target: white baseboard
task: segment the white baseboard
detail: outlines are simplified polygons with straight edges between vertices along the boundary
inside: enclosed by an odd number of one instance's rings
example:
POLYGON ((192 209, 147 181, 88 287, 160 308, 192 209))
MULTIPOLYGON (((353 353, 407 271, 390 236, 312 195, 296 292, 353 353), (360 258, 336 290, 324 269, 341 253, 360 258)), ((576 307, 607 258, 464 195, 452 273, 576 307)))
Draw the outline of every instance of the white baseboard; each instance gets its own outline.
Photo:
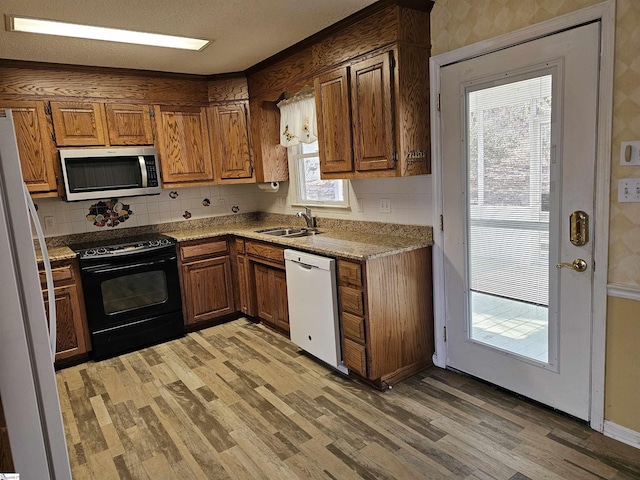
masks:
POLYGON ((640 432, 621 426, 607 420, 605 420, 603 433, 604 435, 636 448, 640 449, 640 432))

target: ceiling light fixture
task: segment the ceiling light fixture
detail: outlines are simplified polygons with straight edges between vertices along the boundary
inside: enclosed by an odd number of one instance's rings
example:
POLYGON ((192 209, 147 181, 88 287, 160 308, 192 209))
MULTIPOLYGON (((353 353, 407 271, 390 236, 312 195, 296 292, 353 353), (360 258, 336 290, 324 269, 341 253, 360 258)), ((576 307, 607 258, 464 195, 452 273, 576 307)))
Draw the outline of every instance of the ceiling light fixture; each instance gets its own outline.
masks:
POLYGON ((110 28, 68 23, 49 20, 10 15, 6 17, 6 31, 16 31, 79 38, 164 47, 199 51, 205 48, 211 41, 206 40, 151 33, 140 32, 110 28))

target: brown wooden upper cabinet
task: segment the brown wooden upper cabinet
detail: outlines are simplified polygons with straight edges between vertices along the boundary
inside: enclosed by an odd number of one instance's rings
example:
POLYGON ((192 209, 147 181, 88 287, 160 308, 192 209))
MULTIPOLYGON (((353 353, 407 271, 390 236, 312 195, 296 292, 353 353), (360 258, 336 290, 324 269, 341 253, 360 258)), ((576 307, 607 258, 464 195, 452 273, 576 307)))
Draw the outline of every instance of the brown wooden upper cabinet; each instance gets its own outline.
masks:
POLYGON ((213 162, 215 170, 215 178, 224 183, 244 183, 253 182, 253 169, 250 152, 248 122, 248 101, 222 104, 209 107, 208 112, 209 125, 213 162))
POLYGON ((110 145, 149 145, 153 144, 153 135, 151 122, 150 109, 149 105, 121 104, 106 104, 105 106, 109 138, 110 145))
POLYGON ((359 178, 414 175, 430 173, 429 147, 428 66, 428 52, 423 48, 401 45, 391 50, 350 62, 315 78, 315 90, 317 111, 321 172, 323 178, 359 178))
POLYGON ((206 109, 202 107, 187 107, 155 105, 154 109, 157 137, 157 146, 164 186, 186 186, 196 184, 212 183, 214 178, 213 171, 213 165, 210 152, 206 113, 206 109))
POLYGON ((59 146, 95 146, 106 145, 105 124, 106 122, 104 113, 103 104, 99 103, 79 102, 50 102, 51 111, 55 134, 56 144, 59 146))
POLYGON ((12 110, 15 131, 23 178, 30 192, 39 196, 57 196, 57 178, 56 151, 52 136, 52 128, 46 113, 46 103, 42 101, 1 101, 0 110, 8 109, 12 110))
POLYGON ((69 102, 50 102, 55 133, 56 145, 61 146, 106 146, 149 145, 153 144, 153 138, 149 106, 132 104, 69 102))

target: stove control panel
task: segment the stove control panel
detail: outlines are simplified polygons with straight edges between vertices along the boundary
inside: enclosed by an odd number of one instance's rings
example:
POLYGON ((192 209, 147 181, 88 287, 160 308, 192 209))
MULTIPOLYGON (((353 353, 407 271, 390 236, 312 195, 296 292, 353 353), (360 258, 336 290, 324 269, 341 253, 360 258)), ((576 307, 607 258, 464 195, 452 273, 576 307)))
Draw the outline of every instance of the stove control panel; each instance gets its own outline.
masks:
POLYGON ((161 238, 153 238, 127 242, 113 245, 97 246, 90 248, 84 248, 76 250, 81 259, 127 254, 172 246, 176 243, 173 239, 166 237, 161 238))

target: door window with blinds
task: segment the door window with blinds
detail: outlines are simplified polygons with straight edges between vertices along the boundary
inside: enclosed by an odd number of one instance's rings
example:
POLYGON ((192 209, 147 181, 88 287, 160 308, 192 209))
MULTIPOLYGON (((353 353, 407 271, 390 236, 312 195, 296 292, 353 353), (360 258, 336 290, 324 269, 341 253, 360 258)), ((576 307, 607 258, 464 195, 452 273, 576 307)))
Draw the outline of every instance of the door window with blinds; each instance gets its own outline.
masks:
POLYGON ((549 219, 552 178, 552 147, 551 142, 553 69, 503 82, 466 87, 467 183, 467 223, 470 323, 468 330, 469 339, 544 363, 548 363, 549 343, 549 219))

